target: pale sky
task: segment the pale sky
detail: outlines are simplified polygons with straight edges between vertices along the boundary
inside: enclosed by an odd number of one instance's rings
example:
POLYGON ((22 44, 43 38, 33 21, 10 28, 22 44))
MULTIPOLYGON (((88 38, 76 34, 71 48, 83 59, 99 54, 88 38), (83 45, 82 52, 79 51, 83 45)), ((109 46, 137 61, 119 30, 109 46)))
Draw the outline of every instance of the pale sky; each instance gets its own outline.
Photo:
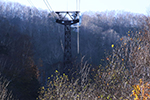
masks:
MULTIPOLYGON (((80 10, 81 12, 90 11, 96 11, 94 12, 99 11, 99 12, 103 11, 117 10, 130 11, 128 12, 138 13, 147 14, 147 10, 150 9, 150 0, 80 0, 80 10)), ((54 11, 63 11, 72 10, 70 11, 74 10, 75 12, 76 8, 76 1, 78 0, 48 0, 51 6, 54 11)), ((32 5, 29 2, 31 1, 35 7, 36 6, 38 8, 47 9, 46 5, 44 4, 43 0, 2 0, 5 1, 9 1, 18 2, 25 5, 30 6, 32 5)))

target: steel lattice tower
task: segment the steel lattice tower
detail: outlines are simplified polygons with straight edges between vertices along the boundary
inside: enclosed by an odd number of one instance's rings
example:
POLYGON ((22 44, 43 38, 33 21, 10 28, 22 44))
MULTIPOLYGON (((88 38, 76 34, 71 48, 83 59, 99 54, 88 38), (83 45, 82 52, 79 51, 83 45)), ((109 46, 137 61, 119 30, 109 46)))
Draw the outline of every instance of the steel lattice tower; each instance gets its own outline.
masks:
POLYGON ((79 21, 78 17, 77 19, 79 12, 80 11, 62 11, 60 12, 55 12, 58 14, 59 18, 60 19, 56 19, 56 22, 60 24, 64 25, 64 30, 65 32, 64 41, 65 39, 64 44, 64 66, 62 70, 62 72, 67 74, 69 75, 71 74, 70 69, 71 71, 71 62, 72 58, 71 45, 71 25, 74 24, 78 23, 79 21), (68 14, 69 18, 67 16, 68 14), (64 13, 64 17, 63 15, 64 13))

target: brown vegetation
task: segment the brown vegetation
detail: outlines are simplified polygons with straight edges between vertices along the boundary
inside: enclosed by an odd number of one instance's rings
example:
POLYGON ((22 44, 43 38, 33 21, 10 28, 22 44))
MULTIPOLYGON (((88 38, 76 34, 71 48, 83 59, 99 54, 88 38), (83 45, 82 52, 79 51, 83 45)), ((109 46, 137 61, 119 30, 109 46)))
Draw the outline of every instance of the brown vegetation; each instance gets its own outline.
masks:
POLYGON ((145 20, 146 24, 142 24, 148 29, 143 28, 145 29, 141 31, 131 32, 133 31, 128 31, 127 36, 120 39, 119 38, 120 44, 121 45, 116 46, 112 46, 113 50, 112 54, 107 56, 106 58, 106 62, 105 66, 101 65, 92 72, 93 74, 89 73, 89 66, 87 63, 79 65, 81 66, 81 68, 78 77, 76 80, 70 82, 65 74, 61 75, 59 75, 59 73, 56 69, 56 76, 52 75, 53 79, 53 80, 46 82, 48 83, 46 87, 42 87, 40 94, 39 99, 44 100, 98 100, 133 100, 131 99, 138 100, 149 100, 150 98, 150 82, 150 74, 149 76, 150 70, 150 54, 149 50, 150 44, 149 39, 150 41, 150 30, 149 32, 150 27, 149 20, 145 20), (93 77, 89 77, 91 74, 93 77), (139 82, 140 79, 140 84, 139 82))

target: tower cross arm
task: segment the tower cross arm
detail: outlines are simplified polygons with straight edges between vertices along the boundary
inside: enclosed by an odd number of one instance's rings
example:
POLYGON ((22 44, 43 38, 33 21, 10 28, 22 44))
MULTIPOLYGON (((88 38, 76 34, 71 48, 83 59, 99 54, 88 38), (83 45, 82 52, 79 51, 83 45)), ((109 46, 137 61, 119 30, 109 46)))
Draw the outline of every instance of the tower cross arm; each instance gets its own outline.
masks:
POLYGON ((56 19, 56 22, 63 25, 72 25, 72 24, 75 24, 79 22, 79 19, 78 16, 79 16, 79 11, 59 11, 59 12, 56 12, 57 15, 60 17, 58 19, 56 19), (70 18, 70 21, 69 18, 66 16, 69 15, 70 18), (65 14, 65 15, 64 14, 65 14), (64 15, 64 16, 63 15, 64 15))

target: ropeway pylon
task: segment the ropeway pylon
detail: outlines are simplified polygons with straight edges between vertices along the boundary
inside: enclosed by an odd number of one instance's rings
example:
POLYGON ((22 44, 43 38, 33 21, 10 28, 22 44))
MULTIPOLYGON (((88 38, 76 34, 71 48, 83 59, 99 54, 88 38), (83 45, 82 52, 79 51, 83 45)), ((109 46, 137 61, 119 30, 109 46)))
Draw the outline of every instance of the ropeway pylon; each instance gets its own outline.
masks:
POLYGON ((64 44, 64 66, 62 70, 61 71, 62 73, 66 73, 66 74, 70 75, 71 78, 71 71, 70 73, 71 67, 72 54, 71 49, 71 25, 74 24, 78 23, 79 21, 79 16, 78 18, 79 14, 79 11, 62 11, 60 12, 56 12, 56 13, 59 17, 60 18, 56 19, 56 22, 65 26, 64 28, 65 34, 64 39, 65 37, 64 41, 65 39, 64 44), (70 18, 67 18, 67 14, 69 17, 70 18), (63 15, 64 13, 64 17, 63 15))

